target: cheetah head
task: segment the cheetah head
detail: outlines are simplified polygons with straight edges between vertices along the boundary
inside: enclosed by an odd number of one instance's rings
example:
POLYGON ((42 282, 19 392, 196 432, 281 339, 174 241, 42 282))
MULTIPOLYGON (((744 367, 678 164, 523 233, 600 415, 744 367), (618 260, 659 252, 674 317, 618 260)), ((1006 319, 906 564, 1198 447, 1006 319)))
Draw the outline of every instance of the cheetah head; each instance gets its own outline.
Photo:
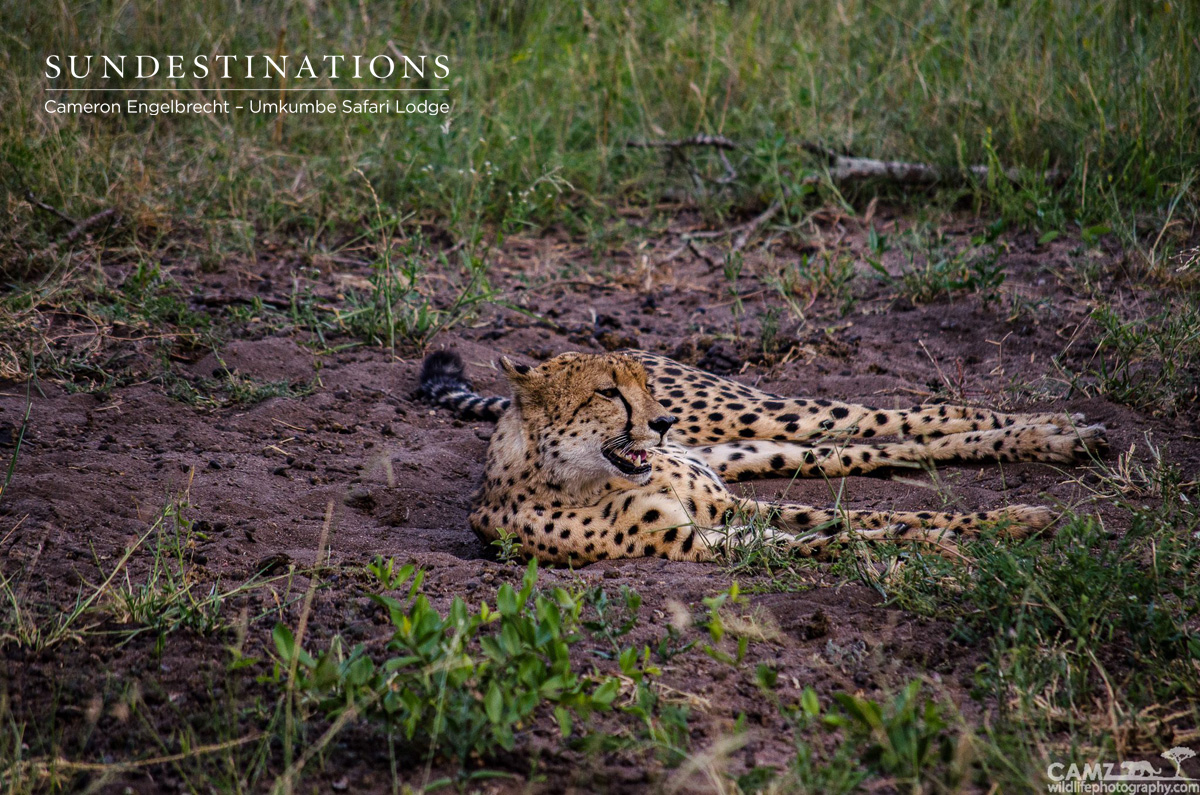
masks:
POLYGON ((597 355, 565 352, 533 369, 501 358, 501 366, 509 378, 527 436, 535 446, 541 470, 547 480, 567 487, 584 488, 616 476, 640 485, 649 481, 652 471, 649 448, 663 444, 675 419, 648 392, 646 371, 638 361, 618 354, 597 355))

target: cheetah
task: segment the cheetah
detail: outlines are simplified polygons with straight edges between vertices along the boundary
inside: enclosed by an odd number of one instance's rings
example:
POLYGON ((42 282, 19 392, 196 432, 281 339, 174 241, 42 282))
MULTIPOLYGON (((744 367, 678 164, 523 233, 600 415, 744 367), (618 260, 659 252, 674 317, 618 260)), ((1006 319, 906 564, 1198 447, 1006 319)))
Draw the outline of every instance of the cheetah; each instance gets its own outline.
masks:
POLYGON ((990 525, 1009 537, 1023 537, 1049 525, 1053 516, 1047 508, 1019 505, 975 513, 848 510, 749 500, 731 492, 725 482, 771 476, 832 477, 862 475, 882 469, 954 461, 1034 461, 1068 463, 1107 447, 1103 425, 1082 426, 1080 414, 1003 414, 981 409, 943 405, 891 410, 825 400, 782 398, 645 351, 629 350, 606 354, 563 353, 535 367, 499 359, 512 388, 512 398, 480 396, 468 384, 461 359, 451 352, 431 353, 422 366, 419 395, 463 418, 498 422, 487 452, 484 480, 468 522, 482 540, 495 540, 502 530, 515 534, 525 552, 548 564, 579 566, 607 559, 653 556, 682 561, 706 561, 750 541, 784 544, 800 555, 815 555, 848 538, 914 542, 945 550, 957 538, 971 536, 990 525), (853 442, 877 437, 904 437, 908 440, 853 442))

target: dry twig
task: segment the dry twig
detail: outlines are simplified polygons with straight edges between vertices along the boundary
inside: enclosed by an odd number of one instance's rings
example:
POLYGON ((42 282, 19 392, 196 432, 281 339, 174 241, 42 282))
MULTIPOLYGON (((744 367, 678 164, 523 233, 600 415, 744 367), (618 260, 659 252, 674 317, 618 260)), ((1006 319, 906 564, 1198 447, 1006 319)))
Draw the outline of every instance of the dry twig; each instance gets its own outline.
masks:
POLYGON ((26 200, 36 207, 56 217, 72 226, 61 241, 57 241, 46 248, 42 253, 46 256, 52 256, 57 253, 60 245, 69 245, 90 229, 106 221, 118 221, 119 217, 115 208, 108 208, 81 220, 77 220, 55 207, 37 198, 30 189, 25 189, 26 200))

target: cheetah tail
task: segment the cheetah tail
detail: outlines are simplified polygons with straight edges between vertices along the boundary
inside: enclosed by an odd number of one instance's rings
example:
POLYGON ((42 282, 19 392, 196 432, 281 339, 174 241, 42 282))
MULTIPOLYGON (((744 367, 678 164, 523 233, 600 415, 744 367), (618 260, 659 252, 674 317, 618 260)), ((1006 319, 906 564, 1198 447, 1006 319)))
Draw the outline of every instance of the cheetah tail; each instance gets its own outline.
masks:
POLYGON ((458 418, 470 420, 497 421, 512 402, 504 397, 484 397, 475 392, 466 378, 463 362, 457 354, 449 351, 438 351, 428 355, 424 361, 420 376, 420 386, 416 395, 430 402, 451 410, 458 418))

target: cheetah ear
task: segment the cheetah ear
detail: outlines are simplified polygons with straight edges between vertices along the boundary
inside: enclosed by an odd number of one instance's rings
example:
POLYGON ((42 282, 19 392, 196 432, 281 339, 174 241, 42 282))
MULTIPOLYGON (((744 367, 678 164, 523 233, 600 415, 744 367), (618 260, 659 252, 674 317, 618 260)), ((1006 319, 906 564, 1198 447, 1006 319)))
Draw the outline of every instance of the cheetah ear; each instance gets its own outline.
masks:
POLYGON ((530 365, 514 363, 507 357, 501 355, 499 362, 502 368, 510 380, 515 380, 528 375, 532 369, 530 365))
POLYGON ((528 402, 538 394, 542 376, 529 365, 514 363, 506 357, 501 356, 499 362, 502 369, 512 385, 514 396, 521 402, 528 402))

